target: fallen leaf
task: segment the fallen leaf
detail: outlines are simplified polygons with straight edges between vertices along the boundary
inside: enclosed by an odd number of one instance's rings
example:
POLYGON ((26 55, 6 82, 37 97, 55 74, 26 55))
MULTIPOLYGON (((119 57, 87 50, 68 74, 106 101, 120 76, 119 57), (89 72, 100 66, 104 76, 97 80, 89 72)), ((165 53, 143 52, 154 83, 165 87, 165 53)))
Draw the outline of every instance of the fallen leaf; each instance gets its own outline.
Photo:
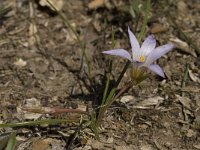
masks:
POLYGON ((95 140, 94 142, 93 140, 91 147, 94 149, 104 149, 105 148, 103 144, 103 143, 100 142, 95 140))
POLYGON ((40 139, 36 141, 32 144, 32 150, 64 150, 64 144, 59 140, 51 138, 47 138, 45 139, 40 139))
POLYGON ((132 144, 131 146, 125 145, 122 146, 114 145, 114 149, 117 150, 133 150, 132 144))
POLYGON ((177 5, 178 11, 182 14, 186 14, 188 11, 187 4, 183 1, 179 1, 178 3, 177 1, 177 5))
POLYGON ((189 77, 190 77, 192 81, 199 83, 200 83, 200 78, 197 77, 192 71, 193 70, 189 70, 189 77))
POLYGON ((174 43, 172 44, 175 44, 176 48, 178 48, 184 52, 189 54, 195 57, 197 57, 197 56, 194 50, 192 50, 186 42, 181 40, 177 38, 171 38, 170 41, 174 43))
POLYGON ((190 138, 194 136, 196 136, 197 132, 193 131, 195 130, 189 129, 188 128, 186 136, 189 138, 190 138))
POLYGON ((190 110, 191 110, 191 99, 190 99, 187 97, 181 97, 180 95, 176 95, 177 100, 186 108, 190 110))
POLYGON ((29 27, 28 34, 29 35, 28 39, 28 43, 29 45, 33 45, 38 41, 40 40, 38 35, 37 34, 37 26, 33 23, 31 23, 29 27))
POLYGON ((50 8, 51 10, 55 11, 55 9, 47 2, 49 2, 55 7, 57 11, 60 11, 62 8, 64 4, 64 0, 40 0, 39 3, 41 6, 46 6, 50 8))
POLYGON ((95 0, 91 1, 88 5, 88 8, 93 9, 95 9, 99 7, 103 6, 104 2, 104 0, 95 0))
POLYGON ((159 96, 154 96, 156 97, 152 97, 139 102, 137 105, 138 106, 143 106, 143 107, 156 105, 164 101, 164 98, 159 96))
POLYGON ((18 60, 14 62, 15 65, 21 67, 23 67, 27 65, 27 62, 25 61, 21 58, 18 59, 18 60))
POLYGON ((26 103, 22 106, 17 107, 17 111, 20 116, 24 119, 28 119, 33 120, 31 119, 36 119, 40 118, 42 114, 34 113, 26 111, 25 111, 21 108, 33 108, 31 109, 36 108, 40 108, 41 106, 40 101, 38 99, 34 98, 29 98, 31 99, 26 99, 25 102, 26 103))
POLYGON ((195 146, 195 148, 200 150, 200 143, 198 144, 193 145, 194 148, 195 146))
POLYGON ((109 144, 113 143, 114 139, 112 135, 111 137, 108 137, 107 141, 105 142, 109 144))
POLYGON ((142 145, 140 148, 140 150, 153 150, 153 147, 150 145, 142 145))
POLYGON ((87 111, 87 106, 83 104, 78 104, 78 108, 76 109, 78 109, 85 112, 87 111))
POLYGON ((150 31, 153 35, 154 34, 163 32, 167 31, 167 27, 166 29, 162 24, 159 23, 155 23, 151 26, 150 31))
POLYGON ((125 104, 126 103, 130 102, 130 101, 134 100, 134 97, 130 95, 126 95, 128 96, 123 96, 120 100, 120 102, 125 104))
MULTIPOLYGON (((77 40, 76 36, 73 31, 69 29, 67 30, 68 29, 63 29, 63 31, 66 35, 66 40, 71 43, 75 43, 77 40)), ((71 23, 71 25, 76 31, 76 24, 75 23, 71 23)))

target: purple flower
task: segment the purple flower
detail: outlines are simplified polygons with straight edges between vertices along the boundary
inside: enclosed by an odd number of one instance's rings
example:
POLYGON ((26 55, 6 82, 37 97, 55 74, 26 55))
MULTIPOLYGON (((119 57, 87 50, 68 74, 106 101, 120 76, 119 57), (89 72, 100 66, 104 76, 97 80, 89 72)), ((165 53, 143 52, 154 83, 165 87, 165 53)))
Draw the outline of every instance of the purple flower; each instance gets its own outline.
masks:
POLYGON ((148 36, 144 41, 141 46, 141 48, 138 41, 134 35, 130 30, 128 26, 128 32, 130 40, 130 42, 132 50, 132 57, 130 54, 127 50, 121 49, 116 49, 112 50, 104 51, 102 53, 111 55, 120 56, 129 60, 132 62, 134 68, 137 68, 137 70, 142 67, 146 67, 151 71, 164 78, 165 77, 164 73, 162 69, 159 65, 152 63, 155 61, 159 58, 164 55, 168 52, 172 50, 174 47, 174 45, 172 44, 168 44, 160 46, 156 48, 156 41, 153 35, 148 36))

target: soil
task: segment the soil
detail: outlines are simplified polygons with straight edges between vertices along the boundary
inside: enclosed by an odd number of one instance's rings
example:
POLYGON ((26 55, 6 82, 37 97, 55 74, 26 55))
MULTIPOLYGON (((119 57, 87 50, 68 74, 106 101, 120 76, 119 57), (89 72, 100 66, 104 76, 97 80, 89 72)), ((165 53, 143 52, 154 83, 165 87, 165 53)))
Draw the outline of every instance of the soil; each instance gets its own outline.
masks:
MULTIPOLYGON (((92 7, 90 1, 73 0, 63 1, 62 7, 60 11, 80 36, 80 40, 84 43, 87 60, 85 58, 79 42, 77 42, 76 37, 70 28, 66 26, 61 17, 48 6, 43 6, 37 1, 20 0, 22 1, 0 0, 1 5, 11 6, 11 9, 0 15, 0 123, 10 123, 55 118, 80 118, 80 114, 69 113, 55 114, 29 114, 22 109, 28 106, 34 107, 80 109, 90 112, 100 103, 105 83, 105 74, 108 70, 109 57, 101 53, 102 51, 112 49, 112 28, 115 32, 115 48, 130 49, 127 29, 129 25, 136 36, 140 31, 144 15, 143 11, 136 31, 133 31, 138 21, 130 13, 130 1, 116 0, 109 0, 102 3, 95 2, 96 8, 92 7)), ((177 47, 163 57, 159 59, 157 63, 164 68, 166 75, 165 79, 160 78, 153 74, 138 86, 135 86, 125 93, 108 109, 102 123, 98 140, 93 133, 89 128, 82 129, 78 123, 10 128, 0 128, 1 138, 13 131, 17 131, 17 144, 15 148, 19 150, 31 149, 54 150, 70 149, 83 150, 96 149, 135 150, 200 150, 200 117, 200 59, 198 49, 200 45, 200 0, 194 0, 160 1, 152 0, 152 6, 149 16, 146 35, 155 34, 158 46, 171 42, 177 47), (191 39, 190 41, 180 33, 179 29, 191 39)), ((118 57, 111 57, 113 61, 112 82, 116 80, 126 61, 118 57)), ((123 87, 130 78, 127 71, 118 89, 123 87)))

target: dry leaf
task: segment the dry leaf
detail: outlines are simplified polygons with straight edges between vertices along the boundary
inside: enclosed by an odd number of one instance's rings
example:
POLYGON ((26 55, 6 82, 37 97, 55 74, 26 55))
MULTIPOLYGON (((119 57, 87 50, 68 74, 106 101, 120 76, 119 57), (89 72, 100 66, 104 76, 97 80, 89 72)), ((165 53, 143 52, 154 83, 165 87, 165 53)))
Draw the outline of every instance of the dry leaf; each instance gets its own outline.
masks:
POLYGON ((140 150, 153 150, 153 147, 150 145, 142 145, 140 148, 140 150))
POLYGON ((133 146, 132 145, 128 146, 130 145, 121 145, 123 146, 114 145, 114 149, 117 150, 133 150, 133 146))
POLYGON ((27 62, 20 58, 21 59, 19 59, 15 62, 14 63, 16 66, 23 67, 27 65, 27 62))
POLYGON ((58 140, 51 138, 48 138, 44 139, 40 139, 33 143, 32 146, 32 150, 64 150, 64 144, 59 140, 58 140))
POLYGON ((130 102, 130 101, 134 100, 134 97, 130 95, 126 95, 128 96, 123 96, 120 100, 120 102, 125 104, 126 103, 130 102))
POLYGON ((197 132, 191 129, 188 129, 187 132, 186 136, 189 138, 190 138, 194 136, 195 137, 197 133, 197 132))
MULTIPOLYGON (((64 31, 66 34, 66 40, 71 43, 75 43, 77 40, 76 36, 73 32, 72 30, 64 30, 64 31)), ((75 24, 70 24, 74 27, 72 28, 76 28, 75 24)))
POLYGON ((88 8, 93 9, 95 9, 104 5, 104 0, 94 0, 88 4, 88 8))
POLYGON ((196 77, 194 73, 192 73, 192 70, 189 70, 189 77, 190 77, 192 81, 199 83, 200 83, 200 78, 197 77, 197 75, 196 77))
POLYGON ((171 38, 170 41, 174 43, 172 44, 175 44, 176 48, 178 48, 184 52, 189 54, 195 57, 197 57, 196 53, 191 49, 187 43, 177 38, 171 38))
POLYGON ((156 97, 152 97, 139 102, 137 105, 138 106, 140 106, 145 107, 143 106, 147 107, 145 106, 151 106, 156 105, 164 101, 164 98, 159 96, 154 96, 156 97))
POLYGON ((162 24, 156 23, 154 23, 151 27, 150 32, 153 34, 159 33, 167 31, 167 27, 166 29, 162 24))
POLYGON ((105 148, 103 144, 103 143, 100 142, 95 140, 96 141, 93 141, 91 146, 92 146, 93 149, 104 149, 105 148))
POLYGON ((180 95, 176 95, 178 101, 186 108, 190 110, 191 110, 191 99, 190 99, 186 97, 181 97, 180 95))
POLYGON ((194 148, 195 146, 195 148, 200 150, 200 143, 198 144, 193 145, 194 148))
POLYGON ((64 0, 40 0, 39 3, 41 6, 46 6, 50 8, 51 10, 55 11, 55 9, 48 3, 50 3, 55 7, 57 11, 60 11, 62 8, 64 4, 64 0))
POLYGON ((186 14, 188 11, 187 5, 184 1, 180 1, 178 2, 177 3, 177 7, 179 12, 183 14, 186 14))
POLYGON ((31 23, 29 27, 29 28, 28 32, 29 30, 28 34, 29 36, 28 41, 29 45, 34 45, 38 40, 39 42, 39 36, 37 36, 37 26, 35 24, 31 23))
POLYGON ((26 99, 25 101, 25 105, 17 107, 17 111, 23 119, 31 119, 29 120, 33 119, 37 119, 40 118, 42 114, 34 113, 25 111, 21 108, 28 107, 26 108, 30 108, 34 109, 32 108, 37 108, 41 107, 40 101, 39 100, 35 98, 30 98, 32 99, 26 99))
POLYGON ((106 143, 111 144, 115 141, 114 140, 113 136, 110 137, 109 136, 106 142, 106 143))
POLYGON ((78 108, 76 109, 78 109, 85 112, 87 111, 87 106, 83 104, 78 104, 78 108))

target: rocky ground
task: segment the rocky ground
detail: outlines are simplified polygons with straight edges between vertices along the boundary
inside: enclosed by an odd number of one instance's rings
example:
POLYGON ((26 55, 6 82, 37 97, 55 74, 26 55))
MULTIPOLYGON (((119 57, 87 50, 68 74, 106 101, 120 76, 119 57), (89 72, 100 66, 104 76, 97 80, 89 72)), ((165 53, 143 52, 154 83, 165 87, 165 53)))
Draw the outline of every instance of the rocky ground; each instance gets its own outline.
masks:
MULTIPOLYGON (((143 12, 139 22, 133 17, 131 1, 119 0, 87 0, 83 1, 79 0, 57 1, 55 5, 65 17, 78 34, 85 47, 85 54, 71 29, 67 27, 59 15, 48 6, 40 1, 16 0, 0 0, 0 4, 4 7, 11 6, 4 12, 0 13, 0 124, 57 118, 61 119, 80 118, 81 114, 69 113, 53 114, 40 112, 50 108, 60 108, 79 109, 90 112, 101 99, 105 82, 105 73, 108 67, 108 57, 102 54, 101 51, 112 49, 112 29, 115 30, 115 48, 130 49, 127 31, 128 25, 133 31, 137 23, 138 27, 134 34, 139 34, 142 24, 143 12), (30 113, 30 108, 39 109, 39 113, 30 113)), ((166 74, 165 80, 153 74, 139 86, 135 86, 117 100, 108 110, 101 126, 100 140, 96 139, 93 132, 88 128, 80 128, 80 124, 74 123, 66 124, 16 127, 12 128, 8 127, 0 129, 0 139, 14 131, 17 133, 17 139, 16 150, 31 150, 62 150, 66 149, 87 150, 93 149, 138 150, 200 150, 200 109, 200 53, 199 49, 200 43, 200 0, 179 0, 175 1, 167 0, 163 1, 151 0, 152 7, 149 16, 146 35, 154 34, 157 40, 157 46, 171 42, 175 44, 176 48, 165 56, 158 60, 158 64, 163 67, 166 74)), ((112 80, 116 80, 126 60, 112 56, 113 60, 112 80)), ((127 71, 119 88, 123 86, 130 77, 127 71)))

